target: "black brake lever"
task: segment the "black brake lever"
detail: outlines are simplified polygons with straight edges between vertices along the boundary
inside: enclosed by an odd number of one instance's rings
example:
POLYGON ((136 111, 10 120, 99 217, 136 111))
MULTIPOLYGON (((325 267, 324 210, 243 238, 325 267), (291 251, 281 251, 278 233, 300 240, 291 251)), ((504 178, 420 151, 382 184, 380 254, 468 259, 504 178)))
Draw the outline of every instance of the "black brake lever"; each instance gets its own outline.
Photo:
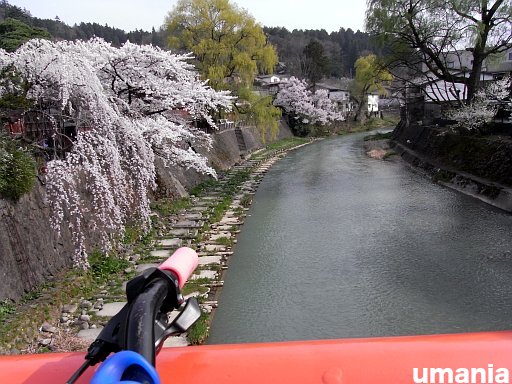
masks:
POLYGON ((197 300, 195 297, 190 297, 187 301, 184 308, 176 318, 168 325, 164 322, 158 321, 155 324, 155 347, 156 351, 160 351, 166 339, 171 336, 176 336, 186 332, 201 316, 201 310, 197 300))

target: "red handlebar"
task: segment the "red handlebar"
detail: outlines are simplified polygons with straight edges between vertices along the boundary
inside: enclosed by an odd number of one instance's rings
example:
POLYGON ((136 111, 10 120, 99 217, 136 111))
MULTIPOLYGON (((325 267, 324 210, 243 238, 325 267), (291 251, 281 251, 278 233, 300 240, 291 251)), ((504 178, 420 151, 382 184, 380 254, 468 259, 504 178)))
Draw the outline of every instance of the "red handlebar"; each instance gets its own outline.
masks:
POLYGON ((196 268, 198 264, 198 256, 196 252, 190 248, 186 247, 182 247, 177 250, 164 262, 158 267, 160 270, 164 270, 173 272, 178 278, 179 288, 183 288, 184 285, 192 273, 196 268))

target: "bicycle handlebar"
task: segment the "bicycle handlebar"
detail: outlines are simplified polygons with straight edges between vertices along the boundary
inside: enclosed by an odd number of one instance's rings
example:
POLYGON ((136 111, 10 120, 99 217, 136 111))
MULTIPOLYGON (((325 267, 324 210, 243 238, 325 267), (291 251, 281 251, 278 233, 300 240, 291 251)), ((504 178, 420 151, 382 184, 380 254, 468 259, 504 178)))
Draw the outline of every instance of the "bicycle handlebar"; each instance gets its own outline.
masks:
POLYGON ((168 281, 160 278, 151 283, 142 293, 141 292, 132 304, 128 315, 129 319, 126 326, 126 350, 133 351, 143 356, 150 364, 155 365, 155 320, 169 291, 168 285, 168 281))
POLYGON ((182 247, 177 250, 165 261, 157 268, 167 275, 172 275, 171 279, 164 275, 155 277, 136 297, 132 303, 130 309, 128 316, 129 320, 126 327, 126 349, 136 352, 143 356, 149 362, 155 366, 155 325, 158 316, 162 308, 165 308, 165 301, 169 302, 172 298, 175 302, 171 305, 176 308, 183 302, 180 291, 198 264, 198 257, 195 251, 187 247, 182 247))
MULTIPOLYGON (((186 247, 180 248, 157 268, 151 268, 146 270, 140 275, 129 281, 126 288, 127 304, 109 321, 95 341, 91 344, 85 357, 86 361, 71 378, 67 383, 73 383, 87 368, 104 360, 111 352, 128 351, 133 351, 144 357, 150 365, 155 366, 155 356, 167 336, 185 332, 199 317, 201 312, 197 300, 193 298, 189 299, 181 314, 170 324, 168 324, 167 312, 179 308, 184 301, 181 293, 181 289, 198 264, 198 257, 195 251, 186 247)), ((129 376, 139 376, 139 371, 129 372, 129 376)), ((107 362, 101 366, 116 364, 107 362)))
POLYGON ((187 247, 180 248, 170 257, 158 267, 158 269, 173 272, 177 276, 179 284, 179 289, 183 288, 184 285, 192 273, 196 268, 198 264, 198 256, 195 251, 187 247))

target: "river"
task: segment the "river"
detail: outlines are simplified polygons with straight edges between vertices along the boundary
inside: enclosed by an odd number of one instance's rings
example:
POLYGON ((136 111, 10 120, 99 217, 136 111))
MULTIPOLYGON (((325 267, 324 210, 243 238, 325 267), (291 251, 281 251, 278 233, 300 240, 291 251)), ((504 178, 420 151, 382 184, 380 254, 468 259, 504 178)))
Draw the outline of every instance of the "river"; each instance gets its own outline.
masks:
POLYGON ((367 158, 362 147, 363 133, 320 141, 293 152, 273 166, 260 185, 235 248, 211 328, 209 343, 230 343, 446 333, 512 329, 512 216, 459 193, 435 184, 400 161, 381 161, 367 158))

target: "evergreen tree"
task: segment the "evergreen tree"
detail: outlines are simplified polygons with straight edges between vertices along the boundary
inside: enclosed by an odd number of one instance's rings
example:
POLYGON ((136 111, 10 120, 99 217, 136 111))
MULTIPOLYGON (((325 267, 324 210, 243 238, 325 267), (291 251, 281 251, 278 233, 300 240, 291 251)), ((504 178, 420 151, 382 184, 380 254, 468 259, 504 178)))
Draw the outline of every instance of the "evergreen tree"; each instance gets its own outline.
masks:
POLYGON ((13 52, 21 45, 31 39, 36 38, 41 38, 50 39, 51 35, 46 30, 39 28, 34 28, 21 21, 12 18, 8 18, 0 23, 0 48, 4 49, 9 52, 13 52))

